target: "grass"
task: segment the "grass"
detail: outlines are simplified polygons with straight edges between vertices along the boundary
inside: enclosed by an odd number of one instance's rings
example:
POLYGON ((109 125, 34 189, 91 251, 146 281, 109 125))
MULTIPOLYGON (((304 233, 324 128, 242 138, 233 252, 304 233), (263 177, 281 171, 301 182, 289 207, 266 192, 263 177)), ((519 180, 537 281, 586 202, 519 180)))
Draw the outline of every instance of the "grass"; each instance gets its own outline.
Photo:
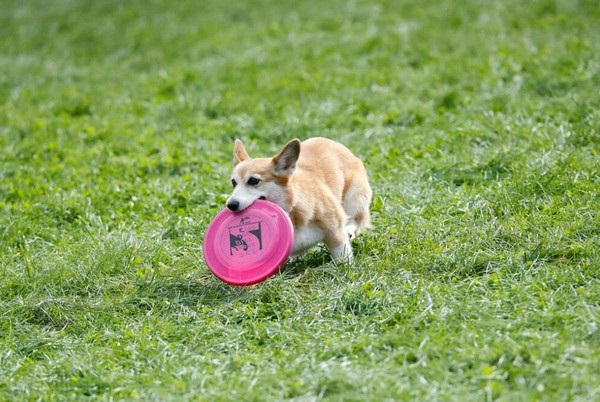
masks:
POLYGON ((600 199, 600 13, 595 1, 414 2, 225 0, 221 2, 4 0, 0 22, 0 400, 547 400, 595 400, 600 398, 600 199), (355 241, 356 263, 336 268, 323 248, 317 248, 266 282, 249 288, 230 288, 212 276, 202 261, 201 244, 204 229, 226 200, 233 138, 244 138, 252 155, 271 155, 289 138, 322 135, 341 141, 366 161, 375 194, 372 210, 375 229, 355 241))

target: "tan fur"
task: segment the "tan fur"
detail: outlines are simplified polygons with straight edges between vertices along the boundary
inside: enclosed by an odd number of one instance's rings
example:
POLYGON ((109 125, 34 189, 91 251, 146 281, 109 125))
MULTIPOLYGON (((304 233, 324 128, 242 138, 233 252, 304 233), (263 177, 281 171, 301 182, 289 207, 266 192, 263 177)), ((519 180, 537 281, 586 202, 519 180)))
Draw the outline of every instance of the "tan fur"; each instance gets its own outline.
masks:
POLYGON ((250 158, 241 141, 237 139, 234 146, 234 170, 231 177, 237 184, 232 195, 227 202, 228 208, 236 207, 243 210, 258 198, 264 198, 277 204, 288 213, 294 226, 295 238, 293 254, 298 254, 322 240, 327 245, 334 259, 352 259, 352 253, 349 240, 370 226, 369 206, 371 201, 372 193, 363 163, 344 146, 334 141, 323 138, 312 138, 303 142, 293 140, 286 144, 278 155, 272 158, 250 158), (259 185, 250 185, 248 181, 252 177, 260 180, 259 185))

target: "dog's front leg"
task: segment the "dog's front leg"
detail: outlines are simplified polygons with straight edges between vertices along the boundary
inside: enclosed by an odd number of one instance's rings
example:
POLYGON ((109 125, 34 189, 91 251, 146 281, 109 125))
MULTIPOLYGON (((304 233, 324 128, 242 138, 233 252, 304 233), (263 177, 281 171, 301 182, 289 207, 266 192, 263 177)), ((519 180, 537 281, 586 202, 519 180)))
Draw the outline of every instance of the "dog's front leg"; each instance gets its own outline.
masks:
POLYGON ((352 261, 353 255, 350 242, 348 235, 345 230, 330 238, 325 240, 326 244, 334 261, 339 262, 348 262, 352 261))

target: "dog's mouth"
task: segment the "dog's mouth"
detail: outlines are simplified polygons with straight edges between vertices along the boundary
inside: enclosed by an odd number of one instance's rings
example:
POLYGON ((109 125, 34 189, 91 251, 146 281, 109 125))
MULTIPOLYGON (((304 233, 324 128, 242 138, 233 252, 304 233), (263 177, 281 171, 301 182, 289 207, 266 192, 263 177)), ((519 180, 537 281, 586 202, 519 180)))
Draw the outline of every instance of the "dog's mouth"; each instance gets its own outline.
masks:
POLYGON ((264 196, 260 196, 259 199, 262 200, 266 200, 266 197, 264 196))

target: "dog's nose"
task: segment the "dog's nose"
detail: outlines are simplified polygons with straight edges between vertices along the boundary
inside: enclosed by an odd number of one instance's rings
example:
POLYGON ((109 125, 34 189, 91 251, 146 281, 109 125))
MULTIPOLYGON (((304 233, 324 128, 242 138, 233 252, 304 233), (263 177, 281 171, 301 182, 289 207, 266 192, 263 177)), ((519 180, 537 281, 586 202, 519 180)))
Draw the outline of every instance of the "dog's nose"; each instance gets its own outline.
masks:
POLYGON ((239 207, 239 202, 236 200, 230 200, 226 205, 229 210, 233 211, 237 211, 239 207))

